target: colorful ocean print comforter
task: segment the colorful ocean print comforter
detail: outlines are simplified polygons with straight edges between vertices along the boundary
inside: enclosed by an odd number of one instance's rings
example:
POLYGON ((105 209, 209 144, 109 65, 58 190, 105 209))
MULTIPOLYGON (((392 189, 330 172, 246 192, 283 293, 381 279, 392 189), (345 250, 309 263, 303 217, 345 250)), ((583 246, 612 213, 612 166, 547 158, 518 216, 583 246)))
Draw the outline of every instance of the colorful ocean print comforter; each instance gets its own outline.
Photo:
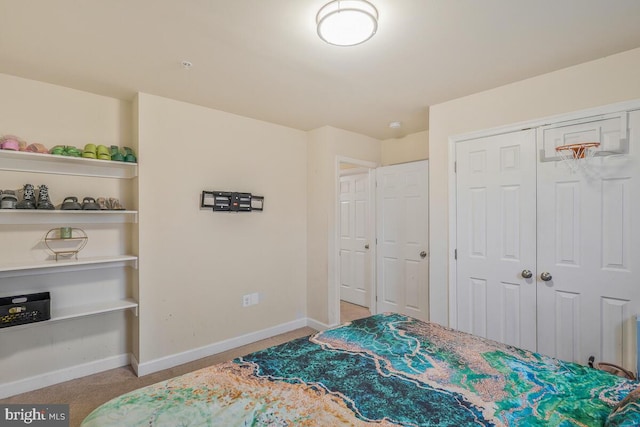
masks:
POLYGON ((175 378, 125 394, 99 407, 84 420, 83 427, 110 426, 354 426, 567 426, 638 425, 637 402, 626 408, 613 408, 639 384, 583 366, 554 359, 397 314, 382 314, 363 319, 175 378), (615 410, 618 417, 610 417, 615 410))

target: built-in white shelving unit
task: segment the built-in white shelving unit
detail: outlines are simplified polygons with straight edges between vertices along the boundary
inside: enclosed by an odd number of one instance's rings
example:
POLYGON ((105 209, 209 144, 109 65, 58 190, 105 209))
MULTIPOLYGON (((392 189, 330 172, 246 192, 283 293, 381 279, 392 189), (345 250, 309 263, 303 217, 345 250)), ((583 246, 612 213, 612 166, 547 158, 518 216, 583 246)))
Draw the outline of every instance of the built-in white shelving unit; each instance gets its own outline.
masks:
MULTIPOLYGON (((132 163, 61 156, 35 153, 0 150, 0 170, 4 171, 79 176, 113 179, 130 179, 137 176, 137 163, 132 163)), ((31 210, 1 209, 0 214, 0 226, 12 225, 75 224, 91 225, 136 223, 138 219, 138 212, 133 210, 103 210, 99 211, 79 210, 31 210)), ((137 269, 138 256, 128 254, 116 254, 108 256, 78 257, 67 257, 56 260, 33 261, 31 254, 25 254, 25 260, 20 262, 0 263, 0 279, 13 278, 24 276, 62 273, 97 269, 130 267, 137 269)), ((89 303, 80 296, 72 301, 57 301, 51 304, 51 320, 4 328, 0 328, 0 332, 21 329, 99 314, 117 311, 132 310, 137 317, 138 303, 132 298, 117 298, 89 303)), ((55 284, 50 290, 53 299, 55 284)), ((88 278, 87 287, 93 285, 88 278)), ((2 282, 0 282, 0 292, 2 292, 2 282)))

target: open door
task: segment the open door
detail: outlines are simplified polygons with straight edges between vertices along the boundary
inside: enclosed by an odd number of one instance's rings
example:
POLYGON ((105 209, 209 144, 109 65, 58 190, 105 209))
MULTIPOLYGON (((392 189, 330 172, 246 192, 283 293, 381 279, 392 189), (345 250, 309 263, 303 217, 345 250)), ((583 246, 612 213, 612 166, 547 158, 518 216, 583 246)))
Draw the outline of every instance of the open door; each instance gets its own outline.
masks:
POLYGON ((376 197, 377 251, 377 312, 392 311, 408 315, 423 320, 428 320, 428 275, 429 271, 428 224, 428 161, 421 161, 382 167, 376 169, 377 181, 376 197))

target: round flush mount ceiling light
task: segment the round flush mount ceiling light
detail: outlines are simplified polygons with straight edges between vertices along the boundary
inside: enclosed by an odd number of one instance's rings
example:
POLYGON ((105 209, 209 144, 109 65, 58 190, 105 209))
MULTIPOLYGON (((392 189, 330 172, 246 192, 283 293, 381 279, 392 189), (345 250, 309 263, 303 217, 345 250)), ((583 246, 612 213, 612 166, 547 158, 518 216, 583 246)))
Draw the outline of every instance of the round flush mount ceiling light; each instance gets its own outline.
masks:
POLYGON ((370 39, 376 33, 378 24, 378 11, 371 3, 365 0, 333 0, 321 8, 316 16, 317 32, 321 39, 330 44, 340 46, 352 46, 360 44, 370 39))

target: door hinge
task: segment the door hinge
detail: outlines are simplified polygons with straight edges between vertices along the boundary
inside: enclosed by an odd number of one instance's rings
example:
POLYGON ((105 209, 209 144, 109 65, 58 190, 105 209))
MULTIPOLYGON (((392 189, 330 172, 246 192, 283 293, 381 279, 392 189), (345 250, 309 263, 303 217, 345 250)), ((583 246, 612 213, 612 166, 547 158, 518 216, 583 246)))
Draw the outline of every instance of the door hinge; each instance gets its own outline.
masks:
POLYGON ((454 161, 454 173, 457 173, 457 163, 458 162, 454 161))
POLYGON ((457 260, 457 249, 454 249, 454 259, 457 260))

